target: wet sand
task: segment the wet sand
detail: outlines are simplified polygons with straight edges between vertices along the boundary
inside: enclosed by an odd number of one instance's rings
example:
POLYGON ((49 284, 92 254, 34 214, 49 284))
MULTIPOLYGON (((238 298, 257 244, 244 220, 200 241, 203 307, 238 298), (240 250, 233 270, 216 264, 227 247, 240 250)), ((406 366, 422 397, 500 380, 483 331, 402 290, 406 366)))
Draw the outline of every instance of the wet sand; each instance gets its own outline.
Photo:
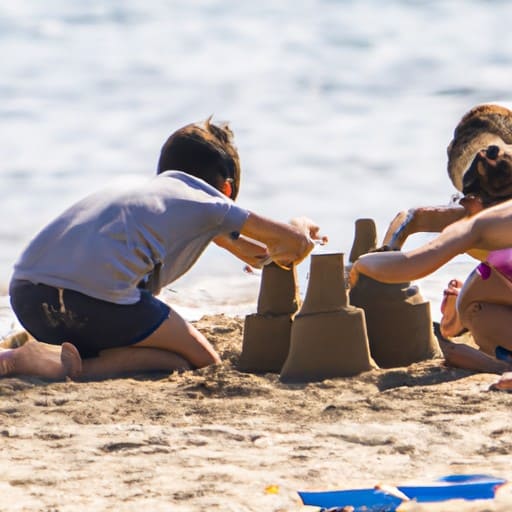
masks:
MULTIPOLYGON (((1 451, 0 511, 74 511, 78 510, 155 511, 243 511, 304 512, 318 508, 302 506, 297 490, 328 490, 370 487, 380 482, 393 485, 420 484, 448 474, 483 473, 512 480, 510 459, 512 394, 487 390, 497 376, 447 368, 438 359, 389 370, 372 370, 355 377, 305 384, 283 384, 276 374, 253 375, 236 370, 241 348, 243 320, 221 315, 202 318, 197 324, 217 348, 224 360, 221 365, 181 374, 138 375, 127 378, 88 383, 48 382, 33 378, 7 378, 0 380, 0 435, 1 451)), ((505 485, 494 500, 420 505, 412 503, 402 507, 405 511, 512 511, 512 491, 505 485)))

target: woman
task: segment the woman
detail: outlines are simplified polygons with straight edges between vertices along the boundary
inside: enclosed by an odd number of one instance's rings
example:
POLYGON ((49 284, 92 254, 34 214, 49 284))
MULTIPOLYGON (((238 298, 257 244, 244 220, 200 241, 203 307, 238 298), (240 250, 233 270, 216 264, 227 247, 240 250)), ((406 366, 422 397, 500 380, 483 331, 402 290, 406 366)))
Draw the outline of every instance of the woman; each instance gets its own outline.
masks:
MULTIPOLYGON (((401 254, 388 254, 365 256, 353 266, 352 281, 356 280, 359 272, 385 282, 406 281, 427 275, 457 254, 464 251, 482 262, 470 275, 465 283, 457 279, 452 279, 444 293, 442 305, 441 334, 447 339, 469 330, 481 351, 476 351, 468 346, 441 341, 447 362, 470 369, 500 373, 510 368, 512 343, 508 341, 508 323, 511 318, 512 290, 512 259, 508 237, 490 238, 497 226, 507 226, 512 186, 512 111, 502 105, 484 104, 475 107, 465 114, 455 129, 453 138, 448 147, 448 174, 454 185, 463 195, 459 203, 448 207, 415 208, 399 214, 390 225, 384 239, 384 247, 395 251, 400 249, 409 235, 418 232, 442 232, 438 238, 414 251, 401 254)), ((503 378, 497 386, 509 386, 509 380, 503 378)))
MULTIPOLYGON (((444 352, 448 363, 469 369, 499 373, 511 369, 512 337, 510 328, 512 315, 512 198, 487 207, 483 191, 480 197, 472 193, 467 198, 471 203, 471 214, 452 223, 443 229, 440 235, 418 248, 407 252, 391 251, 363 255, 352 266, 350 277, 351 286, 355 285, 360 273, 382 282, 397 283, 423 278, 439 268, 458 254, 474 252, 485 256, 485 260, 472 272, 461 288, 458 282, 452 283, 451 291, 456 298, 457 317, 452 318, 451 325, 445 325, 445 332, 456 333, 459 328, 469 329, 480 350, 475 350, 465 344, 446 344, 444 352)), ((502 144, 497 148, 494 144, 476 154, 475 165, 495 169, 512 155, 512 147, 502 144)), ((512 374, 505 373, 495 387, 503 389, 512 387, 512 374)))

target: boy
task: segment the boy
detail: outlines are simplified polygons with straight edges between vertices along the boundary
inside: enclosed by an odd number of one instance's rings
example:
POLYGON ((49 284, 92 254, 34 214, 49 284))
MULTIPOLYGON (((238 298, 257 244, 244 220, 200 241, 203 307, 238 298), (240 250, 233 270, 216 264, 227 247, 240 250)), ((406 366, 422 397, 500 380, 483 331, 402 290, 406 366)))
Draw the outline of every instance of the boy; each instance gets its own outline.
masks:
POLYGON ((250 265, 258 267, 271 260, 286 267, 303 260, 313 248, 319 229, 312 221, 302 218, 289 225, 270 220, 234 205, 240 182, 239 158, 229 128, 207 122, 187 125, 171 135, 162 148, 157 176, 138 188, 110 189, 93 194, 72 206, 53 221, 34 238, 16 263, 10 286, 11 305, 21 324, 36 340, 62 347, 60 353, 52 347, 29 341, 19 348, 0 352, 0 375, 27 374, 56 379, 66 377, 93 379, 139 371, 197 368, 220 362, 219 356, 203 335, 168 306, 155 297, 160 290, 188 271, 209 243, 213 241, 250 265))

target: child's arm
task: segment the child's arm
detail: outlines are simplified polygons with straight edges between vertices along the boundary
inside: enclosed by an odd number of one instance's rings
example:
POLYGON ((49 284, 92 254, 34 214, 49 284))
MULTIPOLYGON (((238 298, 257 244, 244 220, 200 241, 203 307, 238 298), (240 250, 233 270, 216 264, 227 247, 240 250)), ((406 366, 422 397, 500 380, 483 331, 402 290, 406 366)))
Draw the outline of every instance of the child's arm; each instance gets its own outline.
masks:
POLYGON ((263 245, 255 241, 248 239, 241 235, 237 240, 228 235, 219 235, 213 240, 217 245, 227 250, 240 259, 252 267, 259 268, 270 258, 267 248, 263 245))
POLYGON ((319 237, 319 227, 311 220, 304 218, 295 219, 289 224, 278 222, 258 215, 251 212, 241 231, 242 237, 238 240, 227 240, 225 236, 217 237, 214 241, 219 245, 224 247, 251 265, 258 266, 270 259, 280 265, 287 267, 301 262, 310 253, 314 246, 313 240, 327 241, 327 237, 319 237))

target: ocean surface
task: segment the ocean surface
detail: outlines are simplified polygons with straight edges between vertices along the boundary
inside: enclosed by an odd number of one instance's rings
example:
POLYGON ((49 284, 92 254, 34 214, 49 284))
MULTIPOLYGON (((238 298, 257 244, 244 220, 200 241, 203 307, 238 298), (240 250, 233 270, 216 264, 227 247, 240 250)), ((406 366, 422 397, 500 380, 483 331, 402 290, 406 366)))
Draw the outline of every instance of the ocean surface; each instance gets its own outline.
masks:
MULTIPOLYGON (((396 213, 419 205, 447 205, 455 191, 446 174, 446 147, 461 116, 477 103, 512 99, 512 3, 506 1, 336 0, 262 0, 253 3, 230 0, 140 0, 71 2, 62 0, 23 0, 0 3, 0 133, 0 336, 17 327, 5 292, 13 264, 28 240, 52 218, 77 199, 114 181, 130 181, 153 175, 162 143, 175 128, 212 115, 216 121, 231 121, 244 170, 238 203, 263 215, 284 221, 303 214, 318 222, 331 242, 321 251, 350 253, 356 218, 375 218, 381 238, 396 213)), ((189 319, 208 313, 244 314, 254 310, 260 277, 243 273, 243 264, 212 246, 187 276, 172 284, 164 296, 189 319)), ((475 263, 463 255, 417 284, 432 304, 432 316, 437 319, 442 289, 452 276, 463 277, 475 263)), ((306 291, 309 260, 299 266, 299 286, 306 291)), ((405 247, 424 242, 429 235, 415 235, 405 247)))

